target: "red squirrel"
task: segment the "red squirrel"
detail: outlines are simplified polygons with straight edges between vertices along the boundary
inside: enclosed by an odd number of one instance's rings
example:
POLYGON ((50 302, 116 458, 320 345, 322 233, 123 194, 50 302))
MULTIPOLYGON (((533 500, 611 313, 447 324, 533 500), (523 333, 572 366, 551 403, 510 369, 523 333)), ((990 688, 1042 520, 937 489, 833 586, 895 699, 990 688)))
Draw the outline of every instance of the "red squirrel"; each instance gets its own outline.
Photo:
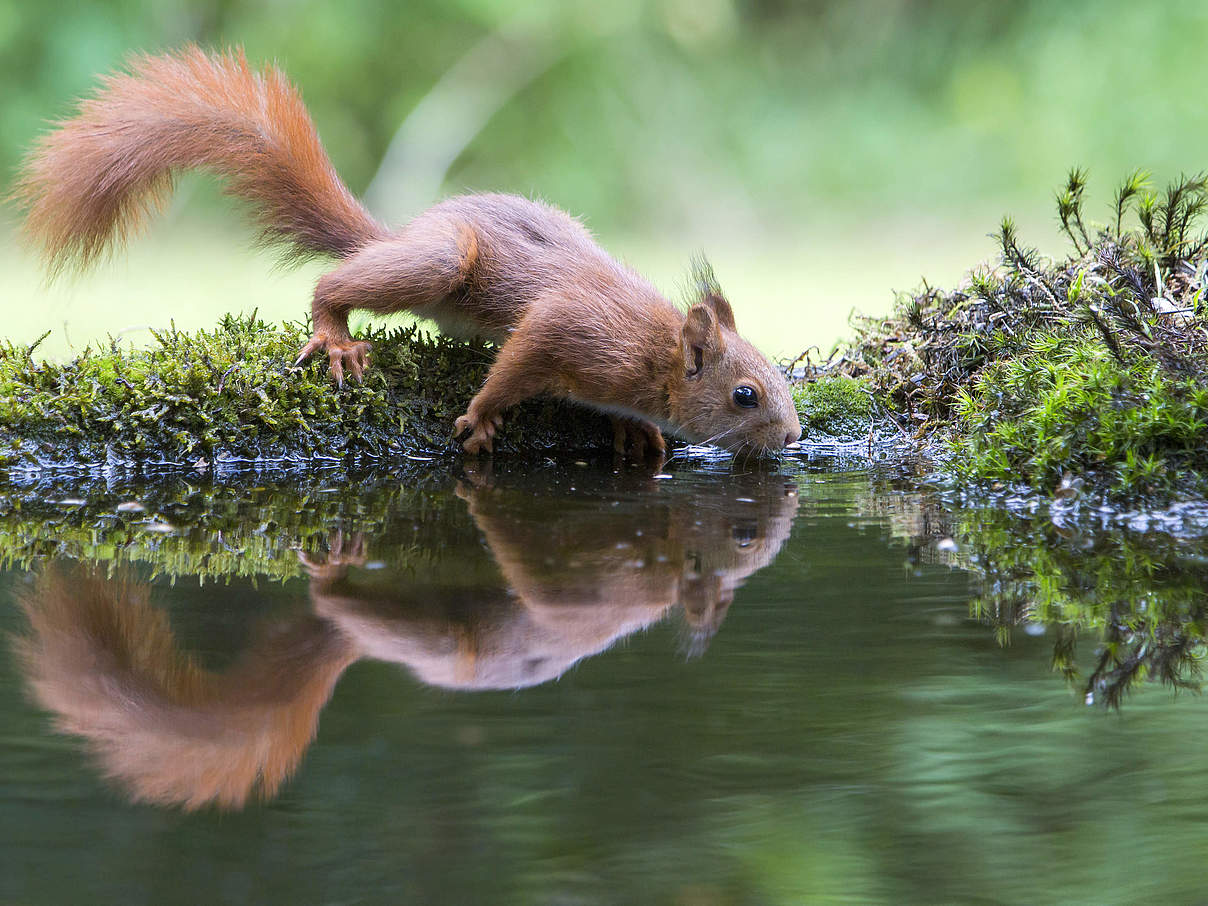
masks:
POLYGON ((347 318, 354 308, 382 313, 410 311, 457 337, 479 336, 501 345, 485 382, 454 426, 468 453, 490 452, 505 408, 538 394, 566 397, 612 415, 617 451, 665 450, 660 428, 689 440, 737 450, 775 452, 798 439, 802 429, 783 374, 736 332, 733 311, 706 267, 699 271, 700 297, 684 314, 636 273, 608 255, 577 220, 553 206, 507 194, 470 194, 447 198, 393 232, 375 220, 342 183, 327 155, 295 87, 273 66, 252 70, 241 50, 212 55, 192 45, 172 54, 133 57, 128 72, 110 75, 76 113, 40 139, 25 163, 14 194, 26 210, 25 233, 42 246, 51 273, 86 267, 136 229, 168 200, 176 172, 199 167, 226 178, 226 192, 248 202, 265 241, 284 244, 289 259, 329 254, 341 262, 317 282, 312 305, 313 333, 297 360, 325 350, 337 385, 347 372, 359 380, 368 364, 369 344, 351 337, 347 318))

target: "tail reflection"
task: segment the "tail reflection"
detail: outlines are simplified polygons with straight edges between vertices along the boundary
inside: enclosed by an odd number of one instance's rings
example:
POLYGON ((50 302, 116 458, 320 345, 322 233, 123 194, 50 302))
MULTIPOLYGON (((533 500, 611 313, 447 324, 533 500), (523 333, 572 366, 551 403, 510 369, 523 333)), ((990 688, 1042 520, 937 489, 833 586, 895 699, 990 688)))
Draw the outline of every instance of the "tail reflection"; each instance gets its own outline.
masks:
POLYGON ((152 604, 148 584, 107 578, 85 569, 47 568, 20 600, 31 629, 17 644, 20 662, 36 701, 55 714, 60 730, 84 738, 108 774, 136 800, 181 806, 239 808, 253 797, 271 798, 297 766, 316 729, 318 716, 344 669, 364 656, 404 665, 424 683, 460 690, 522 688, 554 679, 574 664, 682 607, 692 653, 700 653, 721 624, 736 590, 747 576, 771 562, 787 538, 797 506, 796 492, 781 476, 748 477, 747 484, 629 500, 627 507, 604 505, 599 497, 543 499, 529 491, 494 487, 480 478, 457 487, 503 578, 487 584, 454 575, 388 569, 362 570, 370 552, 384 561, 390 546, 377 550, 363 536, 332 536, 327 557, 301 556, 309 581, 311 612, 259 625, 251 643, 232 665, 220 671, 207 669, 177 642, 165 610, 152 604))
POLYGON ((266 633, 229 669, 220 673, 205 671, 193 655, 180 649, 164 611, 149 603, 149 586, 78 571, 46 570, 21 602, 32 631, 17 643, 19 658, 36 701, 56 715, 59 730, 85 738, 108 774, 136 800, 197 808, 209 804, 238 809, 254 794, 270 798, 298 764, 315 731, 319 713, 343 670, 359 656, 346 639, 323 620, 308 616, 266 633))

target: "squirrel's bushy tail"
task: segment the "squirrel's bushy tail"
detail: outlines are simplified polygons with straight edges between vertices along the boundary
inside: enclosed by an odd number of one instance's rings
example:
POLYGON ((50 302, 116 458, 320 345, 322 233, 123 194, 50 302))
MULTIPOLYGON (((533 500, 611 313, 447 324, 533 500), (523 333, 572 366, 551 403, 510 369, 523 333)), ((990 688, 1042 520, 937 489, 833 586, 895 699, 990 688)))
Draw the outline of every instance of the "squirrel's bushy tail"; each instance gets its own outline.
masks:
POLYGON ((343 257, 386 232, 343 185, 328 158, 302 100, 285 75, 269 65, 259 72, 250 68, 241 50, 210 55, 191 45, 173 54, 134 57, 127 72, 106 77, 96 95, 82 102, 77 114, 40 139, 24 165, 13 196, 26 208, 25 232, 43 247, 51 273, 90 265, 113 243, 122 241, 168 201, 176 172, 198 167, 225 177, 227 193, 250 202, 265 242, 286 243, 288 257, 305 258, 319 253, 343 257))

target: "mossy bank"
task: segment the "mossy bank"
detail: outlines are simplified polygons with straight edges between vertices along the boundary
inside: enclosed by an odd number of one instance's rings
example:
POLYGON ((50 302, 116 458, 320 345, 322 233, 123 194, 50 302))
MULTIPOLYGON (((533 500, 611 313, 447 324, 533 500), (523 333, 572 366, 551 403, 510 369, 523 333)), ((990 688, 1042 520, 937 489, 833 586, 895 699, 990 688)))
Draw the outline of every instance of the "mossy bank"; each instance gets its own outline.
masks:
MULTIPOLYGON (((295 367, 294 360, 307 335, 307 324, 268 325, 255 317, 227 317, 213 331, 157 333, 152 348, 89 351, 66 363, 41 361, 35 349, 10 345, 0 348, 0 476, 113 467, 145 470, 199 469, 237 464, 329 460, 347 464, 455 451, 450 427, 484 379, 494 354, 489 347, 430 336, 415 328, 370 331, 375 365, 362 383, 347 382, 337 390, 320 362, 295 367)), ((602 415, 552 400, 519 406, 511 413, 499 440, 500 450, 578 449, 608 445, 612 436, 602 415)))
POLYGON ((833 355, 821 372, 860 379, 903 429, 944 455, 955 479, 971 487, 1020 483, 1057 497, 1088 495, 1107 500, 1159 499, 1208 493, 1208 239, 1194 231, 1208 204, 1208 182, 1204 177, 1182 178, 1161 192, 1151 191, 1143 174, 1134 174, 1119 187, 1106 225, 1089 225, 1082 210, 1086 175, 1075 170, 1057 197, 1058 219, 1072 250, 1061 260, 1048 260, 1022 242, 1009 218, 996 233, 1002 259, 996 266, 974 270, 957 290, 943 291, 928 286, 899 298, 890 318, 862 320, 856 338, 833 355))

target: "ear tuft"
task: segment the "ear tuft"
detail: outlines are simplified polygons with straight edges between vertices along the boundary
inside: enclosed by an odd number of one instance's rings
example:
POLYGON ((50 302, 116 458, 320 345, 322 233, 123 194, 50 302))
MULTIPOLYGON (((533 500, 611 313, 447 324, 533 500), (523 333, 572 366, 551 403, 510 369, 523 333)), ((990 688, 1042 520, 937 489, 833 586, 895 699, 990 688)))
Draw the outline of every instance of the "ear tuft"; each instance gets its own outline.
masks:
POLYGON ((736 331, 735 321, 732 309, 722 291, 711 266, 703 255, 697 255, 692 262, 692 279, 695 296, 699 304, 707 305, 714 313, 722 327, 731 331, 736 331))

